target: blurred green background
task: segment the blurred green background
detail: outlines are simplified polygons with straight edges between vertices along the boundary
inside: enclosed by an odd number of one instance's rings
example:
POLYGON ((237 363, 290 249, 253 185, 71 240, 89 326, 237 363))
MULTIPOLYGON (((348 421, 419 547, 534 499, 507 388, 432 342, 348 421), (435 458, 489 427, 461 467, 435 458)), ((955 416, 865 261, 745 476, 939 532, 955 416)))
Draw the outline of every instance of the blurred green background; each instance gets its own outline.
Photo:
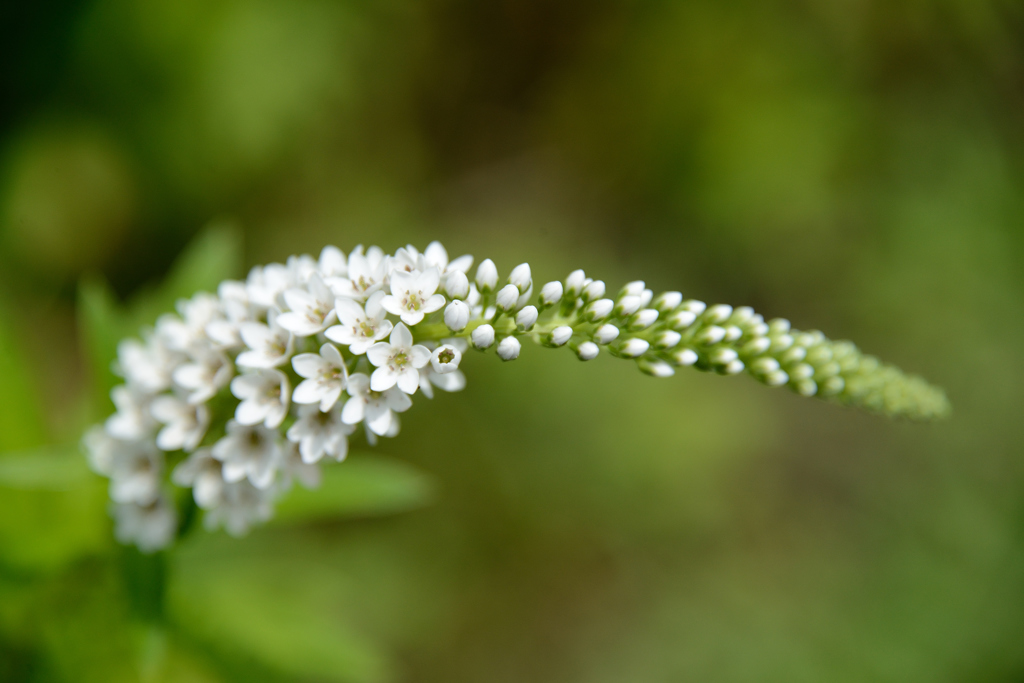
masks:
POLYGON ((676 682, 1024 681, 1024 302, 1024 7, 1009 0, 532 1, 174 0, 45 0, 0 5, 0 612, 0 681, 676 682), (325 244, 424 245, 436 237, 453 253, 494 258, 502 272, 527 259, 541 283, 579 267, 613 285, 635 278, 712 302, 744 304, 843 339, 948 388, 955 416, 936 426, 900 423, 804 399, 748 381, 689 373, 658 381, 608 357, 583 366, 571 353, 528 348, 516 364, 471 354, 464 393, 416 400, 399 436, 337 468, 341 478, 319 496, 299 496, 277 522, 241 540, 199 532, 159 563, 113 543, 103 481, 87 472, 75 445, 82 428, 111 409, 103 393, 110 343, 192 289, 325 244), (152 578, 166 573, 164 604, 152 578))

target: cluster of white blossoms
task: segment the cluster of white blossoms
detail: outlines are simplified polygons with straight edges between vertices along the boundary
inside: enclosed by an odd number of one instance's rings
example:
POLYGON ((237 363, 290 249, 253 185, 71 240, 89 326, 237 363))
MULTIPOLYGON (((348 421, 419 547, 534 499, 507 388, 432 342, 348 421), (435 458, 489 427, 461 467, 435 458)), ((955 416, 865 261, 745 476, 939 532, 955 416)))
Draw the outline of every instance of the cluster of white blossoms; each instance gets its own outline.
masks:
POLYGON ((949 406, 942 391, 860 353, 852 343, 828 341, 820 332, 797 332, 781 318, 767 322, 748 307, 710 306, 672 291, 656 295, 639 280, 608 297, 604 281, 590 279, 580 270, 535 289, 529 264, 515 266, 504 283, 490 258, 479 264, 471 280, 472 256, 450 260, 442 244, 433 241, 423 253, 409 245, 390 256, 378 247, 357 247, 347 256, 334 246, 325 248, 318 259, 304 255, 251 270, 246 281, 224 281, 215 294, 203 293, 179 302, 177 314, 165 314, 141 338, 121 342, 115 369, 125 382, 111 392, 116 412, 83 439, 92 468, 109 479, 117 538, 149 552, 172 543, 179 528, 179 498, 166 481, 188 489, 208 528, 222 527, 236 536, 272 516, 274 501, 295 482, 316 487, 322 462, 345 460, 349 439, 360 429, 369 443, 398 434, 401 418, 417 393, 432 399, 435 388, 451 393, 466 386, 459 364, 467 349, 493 350, 506 362, 518 358, 523 339, 551 348, 566 347, 586 362, 604 353, 633 361, 647 374, 665 378, 684 365, 728 375, 746 372, 763 383, 888 413, 924 419, 945 415, 949 406))

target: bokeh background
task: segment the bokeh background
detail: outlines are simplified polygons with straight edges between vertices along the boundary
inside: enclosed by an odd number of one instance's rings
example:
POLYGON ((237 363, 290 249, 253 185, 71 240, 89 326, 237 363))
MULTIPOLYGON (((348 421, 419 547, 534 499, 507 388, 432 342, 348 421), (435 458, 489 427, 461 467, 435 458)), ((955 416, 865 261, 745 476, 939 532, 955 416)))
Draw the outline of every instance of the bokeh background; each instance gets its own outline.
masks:
POLYGON ((0 681, 676 682, 1024 681, 1024 267, 1024 7, 1009 0, 532 1, 170 0, 44 0, 0 5, 0 599, 0 681), (471 354, 464 393, 417 400, 399 437, 348 463, 366 473, 381 461, 403 473, 382 505, 327 501, 240 539, 198 532, 168 556, 163 610, 146 608, 153 568, 112 541, 103 481, 85 472, 75 445, 83 427, 110 409, 88 324, 104 305, 135 324, 188 288, 188 245, 204 233, 221 250, 206 265, 221 277, 298 252, 376 242, 388 250, 441 238, 451 253, 494 258, 502 272, 527 259, 542 282, 580 267, 614 285, 636 278, 712 302, 740 303, 844 339, 948 388, 955 415, 940 425, 901 423, 797 397, 747 380, 688 373, 657 381, 610 357, 581 365, 571 353, 528 348, 515 364, 471 354))

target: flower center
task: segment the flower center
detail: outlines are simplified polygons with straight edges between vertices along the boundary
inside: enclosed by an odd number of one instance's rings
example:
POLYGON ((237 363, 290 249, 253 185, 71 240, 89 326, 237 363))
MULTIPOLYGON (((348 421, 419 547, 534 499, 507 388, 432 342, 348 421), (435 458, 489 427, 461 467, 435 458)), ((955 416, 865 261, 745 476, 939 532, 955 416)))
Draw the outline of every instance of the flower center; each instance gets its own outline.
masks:
POLYGON ((403 301, 403 305, 409 310, 415 311, 420 309, 423 304, 422 296, 418 293, 408 293, 406 297, 403 301))
POLYGON ((374 327, 367 322, 363 321, 358 324, 357 334, 360 331, 364 337, 372 337, 375 333, 374 327))
POLYGON ((443 349, 438 356, 438 361, 443 364, 447 364, 453 361, 455 356, 454 352, 450 349, 443 349))
POLYGON ((402 369, 408 364, 409 360, 407 354, 404 352, 397 352, 392 358, 392 363, 396 369, 402 369))

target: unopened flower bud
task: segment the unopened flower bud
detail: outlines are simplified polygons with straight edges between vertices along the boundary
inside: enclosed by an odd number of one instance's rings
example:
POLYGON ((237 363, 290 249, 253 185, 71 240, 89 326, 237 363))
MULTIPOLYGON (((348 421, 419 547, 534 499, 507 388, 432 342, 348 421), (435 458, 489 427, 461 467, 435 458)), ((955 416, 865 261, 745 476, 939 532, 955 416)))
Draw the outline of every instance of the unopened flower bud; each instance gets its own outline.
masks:
POLYGON ((707 309, 704 314, 704 319, 708 322, 714 324, 718 324, 726 322, 732 314, 733 310, 732 306, 725 304, 718 304, 707 309))
POLYGON ((563 287, 561 282, 557 281, 553 281, 545 284, 542 289, 540 295, 540 302, 543 307, 548 307, 560 301, 563 294, 563 287))
POLYGON ((793 385, 797 392, 804 396, 810 397, 816 394, 818 388, 816 383, 810 379, 796 380, 793 385))
POLYGON ((813 377, 814 373, 814 368, 810 365, 805 363, 801 363, 789 369, 789 374, 792 379, 796 381, 799 381, 813 377))
POLYGON ((695 364, 699 358, 697 353, 691 349, 686 348, 678 351, 672 356, 675 363, 681 366, 691 366, 695 364))
POLYGON ((510 284, 514 285, 522 292, 526 292, 532 285, 532 280, 531 269, 528 263, 522 263, 514 268, 510 273, 508 281, 510 284))
POLYGON ((743 347, 743 353, 747 355, 761 355, 767 352, 771 346, 771 340, 766 337, 758 337, 746 343, 743 347))
POLYGON ((616 339, 620 335, 620 330, 615 325, 609 324, 605 324, 598 328, 594 333, 595 341, 599 344, 607 344, 616 339))
POLYGON ((684 310, 677 310, 670 315, 667 322, 674 329, 679 330, 686 329, 696 321, 696 314, 690 311, 684 310))
POLYGON ((675 369, 668 363, 662 360, 656 360, 644 358, 638 361, 638 367, 644 373, 654 377, 669 377, 675 375, 675 369))
POLYGON ((680 305, 681 309, 689 311, 699 316, 707 309, 707 305, 703 302, 698 300, 687 300, 680 305))
POLYGON ((642 330, 654 324, 657 320, 659 316, 659 312, 655 309, 643 309, 633 316, 630 322, 629 326, 631 330, 636 331, 642 330))
POLYGON ((620 299, 625 297, 632 296, 638 297, 645 288, 645 282, 641 280, 638 280, 625 284, 618 294, 620 299))
POLYGON ((593 301, 587 305, 584 311, 584 315, 587 320, 591 322, 598 322, 607 318, 611 313, 615 304, 611 299, 604 298, 593 301))
POLYGON ((454 300, 446 307, 444 314, 444 319, 446 326, 454 332, 458 332, 464 329, 468 323, 470 315, 470 309, 464 301, 454 300))
POLYGON ((709 355, 709 359, 712 364, 719 365, 726 365, 737 359, 738 355, 735 350, 727 348, 722 348, 714 351, 709 355))
POLYGON ((431 356, 431 366, 436 373, 441 374, 446 374, 452 372, 457 369, 462 357, 462 353, 456 347, 446 344, 437 348, 431 356))
POLYGON ((464 299, 468 296, 470 284, 468 278, 464 272, 460 271, 455 271, 448 274, 445 283, 445 289, 451 299, 464 299))
POLYGON ((768 357, 763 357, 752 362, 750 366, 752 371, 757 374, 761 374, 768 375, 777 371, 780 369, 780 364, 776 359, 768 357))
POLYGON ((667 312, 675 309, 682 303, 683 297, 681 293, 677 291, 668 291, 660 294, 653 299, 652 306, 662 312, 667 312))
POLYGON ((600 348, 598 345, 593 342, 588 341, 582 343, 576 348, 576 352, 579 358, 584 361, 591 360, 599 354, 600 348))
POLYGON ((592 280, 583 290, 581 297, 586 302, 602 298, 604 295, 606 290, 605 283, 600 280, 592 280))
POLYGON ((580 269, 572 272, 567 278, 565 285, 565 295, 573 299, 579 297, 582 292, 586 278, 584 271, 580 269))
POLYGON ((769 386, 780 386, 784 385, 789 381, 789 377, 787 373, 781 370, 776 370, 766 374, 764 381, 769 386))
POLYGON ((510 284, 501 288, 496 295, 496 304, 499 309, 506 312, 514 309, 518 300, 520 295, 520 290, 514 285, 510 284))
POLYGON ((497 346, 497 354, 502 360, 509 361, 518 358, 521 348, 521 342, 515 337, 509 336, 502 339, 497 346))
POLYGON ((728 363, 723 367, 721 369, 724 374, 731 375, 738 374, 744 370, 745 366, 741 360, 736 359, 728 363))
POLYGON ((803 361, 806 356, 806 350, 802 347, 796 346, 789 349, 780 356, 780 360, 784 363, 790 363, 803 361))
POLYGON ((724 339, 727 342, 732 342, 742 338, 743 332, 741 328, 735 325, 730 325, 725 328, 726 332, 724 339))
POLYGON ((786 334, 780 334, 780 335, 772 338, 772 342, 771 351, 777 353, 788 349, 793 346, 793 336, 786 334))
POLYGON ((695 341, 702 344, 711 345, 719 343, 726 337, 726 329, 712 324, 712 326, 705 328, 694 337, 695 341))
POLYGON ((785 334, 789 332, 792 327, 789 320, 781 318, 777 318, 772 320, 768 323, 771 334, 775 335, 780 334, 785 334))
POLYGON ((675 347, 680 342, 682 337, 680 333, 670 330, 668 330, 661 333, 656 339, 653 345, 659 349, 669 349, 675 347))
POLYGON ((488 258, 481 262, 477 270, 475 280, 477 286, 481 293, 487 294, 493 291, 496 286, 498 278, 497 268, 492 260, 488 258))
POLYGON ((639 296, 641 303, 641 308, 648 307, 653 298, 653 291, 649 289, 644 289, 639 296))
POLYGON ((734 309, 729 321, 731 324, 741 326, 749 322, 755 315, 753 308, 746 306, 742 306, 734 309))
POLYGON ((646 340, 635 338, 630 338, 621 343, 617 349, 617 353, 623 357, 634 358, 643 355, 649 349, 650 345, 646 340))
POLYGON ((494 328, 489 324, 483 324, 473 330, 471 334, 471 341, 475 347, 482 350, 488 348, 494 343, 495 335, 494 328))
POLYGON ((554 346, 561 346, 568 342, 573 334, 573 329, 568 326, 560 326, 551 331, 550 338, 550 343, 554 346))
POLYGON ((618 316, 626 317, 631 315, 640 309, 641 305, 641 301, 639 295, 628 295, 621 298, 616 305, 615 310, 618 316))
POLYGON ((829 378, 820 384, 820 394, 827 396, 832 396, 841 392, 845 387, 845 382, 842 377, 835 376, 829 378))
POLYGON ((530 305, 521 309, 516 316, 516 324, 519 329, 523 331, 529 331, 535 324, 538 318, 539 313, 537 307, 530 305))

